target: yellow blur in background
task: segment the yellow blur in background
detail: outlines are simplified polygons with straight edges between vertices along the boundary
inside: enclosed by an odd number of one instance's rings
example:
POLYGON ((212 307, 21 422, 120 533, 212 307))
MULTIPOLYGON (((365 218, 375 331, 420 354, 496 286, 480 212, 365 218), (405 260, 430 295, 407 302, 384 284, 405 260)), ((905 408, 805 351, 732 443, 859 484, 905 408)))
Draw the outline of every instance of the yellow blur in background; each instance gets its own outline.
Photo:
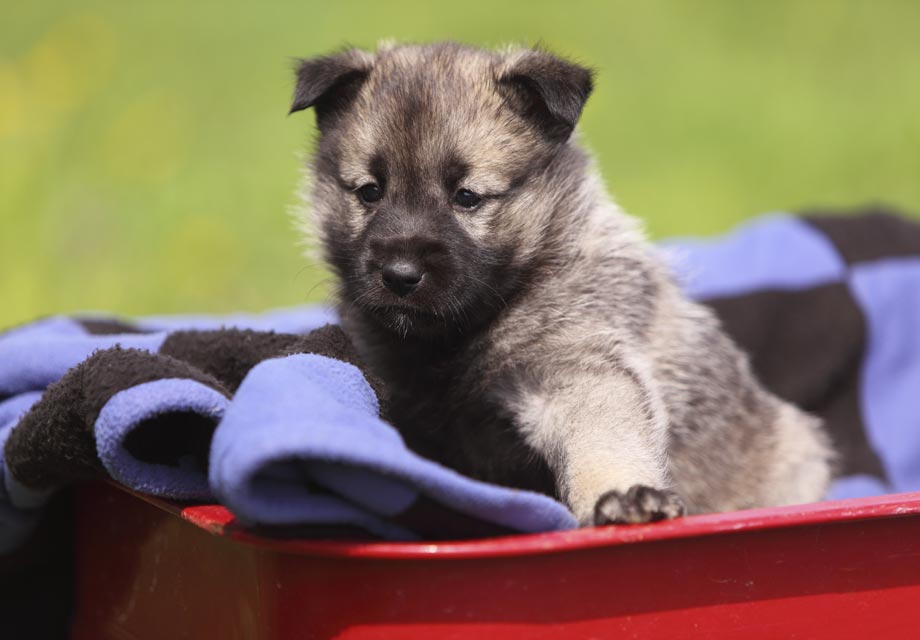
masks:
POLYGON ((598 70, 598 84, 582 119, 583 138, 594 151, 611 191, 627 210, 644 218, 653 236, 717 233, 756 213, 821 205, 846 206, 882 201, 918 212, 920 203, 920 3, 905 1, 655 2, 335 2, 10 2, 0 22, 0 327, 49 314, 98 309, 127 315, 254 310, 326 299, 328 278, 304 257, 290 217, 303 156, 313 137, 313 115, 286 116, 292 88, 292 58, 324 53, 348 44, 371 48, 381 38, 421 42, 450 39, 486 46, 537 42, 598 70))

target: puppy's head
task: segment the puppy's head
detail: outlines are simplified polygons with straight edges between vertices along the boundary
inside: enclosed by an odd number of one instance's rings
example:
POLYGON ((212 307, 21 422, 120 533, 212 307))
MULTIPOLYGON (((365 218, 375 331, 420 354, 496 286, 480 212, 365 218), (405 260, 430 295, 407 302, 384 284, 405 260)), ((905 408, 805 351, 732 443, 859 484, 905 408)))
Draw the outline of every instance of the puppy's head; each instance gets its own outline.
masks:
POLYGON ((487 322, 521 283, 530 264, 540 255, 552 214, 572 187, 572 181, 555 161, 566 146, 592 87, 591 72, 539 50, 491 52, 450 44, 387 47, 372 54, 357 50, 302 61, 297 70, 297 85, 291 112, 314 107, 320 134, 313 166, 312 197, 314 220, 326 259, 338 277, 343 304, 400 335, 438 336, 467 331, 487 322))

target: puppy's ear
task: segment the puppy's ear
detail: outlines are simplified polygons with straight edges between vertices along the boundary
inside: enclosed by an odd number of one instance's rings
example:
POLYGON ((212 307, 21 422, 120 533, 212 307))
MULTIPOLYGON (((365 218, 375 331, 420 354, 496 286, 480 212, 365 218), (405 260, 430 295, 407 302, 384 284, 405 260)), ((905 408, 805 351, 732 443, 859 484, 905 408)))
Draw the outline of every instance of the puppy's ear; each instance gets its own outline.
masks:
POLYGON ((296 86, 292 105, 289 114, 312 107, 316 109, 318 123, 321 129, 331 116, 345 108, 353 98, 373 67, 374 59, 371 54, 357 49, 351 49, 338 54, 308 59, 298 60, 296 68, 296 86))
POLYGON ((510 53, 498 77, 499 85, 507 91, 514 105, 527 117, 535 121, 551 139, 562 141, 568 139, 580 116, 583 108, 593 88, 593 71, 554 56, 542 50, 525 50, 510 53))

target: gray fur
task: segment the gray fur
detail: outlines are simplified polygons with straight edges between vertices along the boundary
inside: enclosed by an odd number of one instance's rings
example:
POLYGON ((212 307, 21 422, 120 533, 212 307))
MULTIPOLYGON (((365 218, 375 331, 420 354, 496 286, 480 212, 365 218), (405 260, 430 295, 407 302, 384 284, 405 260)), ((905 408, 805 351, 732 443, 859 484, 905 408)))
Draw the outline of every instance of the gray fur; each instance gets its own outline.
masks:
POLYGON ((573 129, 593 83, 591 72, 541 51, 523 49, 492 52, 449 44, 381 47, 375 54, 353 51, 301 63, 293 111, 316 106, 321 134, 312 167, 312 216, 306 217, 339 284, 339 308, 344 326, 368 364, 392 389, 391 416, 412 448, 481 479, 548 492, 562 498, 584 524, 658 519, 682 514, 681 500, 692 513, 814 501, 822 497, 830 477, 830 452, 819 422, 767 392, 755 381, 746 358, 726 337, 710 311, 684 297, 636 222, 612 202, 573 129), (425 277, 410 295, 396 295, 381 283, 381 268, 395 260, 416 264, 425 277), (459 188, 485 195, 479 207, 465 211, 453 198, 459 188), (376 183, 384 196, 377 202, 363 202, 360 187, 376 183))

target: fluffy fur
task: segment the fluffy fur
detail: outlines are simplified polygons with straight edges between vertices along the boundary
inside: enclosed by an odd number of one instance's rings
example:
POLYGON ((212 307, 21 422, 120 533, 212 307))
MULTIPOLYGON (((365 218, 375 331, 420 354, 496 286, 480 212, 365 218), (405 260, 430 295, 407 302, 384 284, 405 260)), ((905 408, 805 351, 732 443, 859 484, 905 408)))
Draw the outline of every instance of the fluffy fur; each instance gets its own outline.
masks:
POLYGON ((311 223, 338 283, 339 308, 344 326, 363 357, 391 390, 391 416, 410 446, 473 477, 557 495, 585 524, 648 521, 682 514, 811 501, 821 498, 829 479, 829 450, 818 421, 768 393, 755 381, 745 356, 725 337, 711 312, 684 297, 632 218, 620 210, 609 197, 573 131, 594 82, 590 71, 539 50, 487 51, 447 43, 379 48, 375 54, 354 50, 300 62, 292 111, 315 107, 320 134, 312 165, 311 223), (386 274, 395 272, 409 291, 394 288, 386 274))

